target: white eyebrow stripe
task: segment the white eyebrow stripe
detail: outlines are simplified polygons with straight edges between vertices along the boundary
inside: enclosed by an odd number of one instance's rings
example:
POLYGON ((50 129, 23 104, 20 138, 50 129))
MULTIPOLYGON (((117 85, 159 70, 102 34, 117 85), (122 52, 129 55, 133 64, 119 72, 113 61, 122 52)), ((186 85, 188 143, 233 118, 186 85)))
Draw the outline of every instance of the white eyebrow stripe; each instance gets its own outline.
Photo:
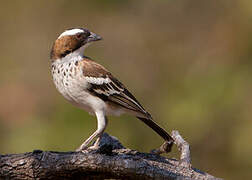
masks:
POLYGON ((74 34, 85 32, 81 29, 70 29, 72 30, 67 30, 62 33, 58 38, 58 39, 64 36, 71 35, 76 35, 74 34))

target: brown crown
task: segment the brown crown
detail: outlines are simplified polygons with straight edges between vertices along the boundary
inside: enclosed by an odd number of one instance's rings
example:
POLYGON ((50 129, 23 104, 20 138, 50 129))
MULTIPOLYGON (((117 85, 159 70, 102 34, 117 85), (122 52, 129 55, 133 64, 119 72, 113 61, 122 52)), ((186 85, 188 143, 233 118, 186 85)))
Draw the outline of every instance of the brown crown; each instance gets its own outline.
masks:
POLYGON ((51 59, 54 60, 59 59, 64 57, 68 54, 78 49, 85 44, 85 40, 87 39, 88 35, 87 33, 77 33, 79 34, 68 36, 64 36, 56 40, 53 45, 50 56, 51 59))

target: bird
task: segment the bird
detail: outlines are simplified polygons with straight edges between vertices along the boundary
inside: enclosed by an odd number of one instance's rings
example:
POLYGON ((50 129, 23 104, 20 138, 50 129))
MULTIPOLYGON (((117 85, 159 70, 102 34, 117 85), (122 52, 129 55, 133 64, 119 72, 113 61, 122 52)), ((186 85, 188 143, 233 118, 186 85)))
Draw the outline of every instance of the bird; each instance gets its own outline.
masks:
POLYGON ((50 54, 51 64, 51 72, 56 89, 72 104, 96 116, 97 120, 97 128, 95 132, 81 144, 77 151, 83 151, 89 148, 97 149, 108 122, 107 117, 109 115, 113 115, 117 116, 126 113, 134 116, 151 128, 171 146, 174 142, 173 138, 162 128, 155 122, 150 114, 143 107, 127 88, 104 67, 96 62, 92 59, 84 55, 84 51, 87 47, 87 46, 96 41, 102 40, 102 37, 92 32, 85 28, 72 28, 66 30, 60 34, 53 44, 50 54), (89 146, 91 142, 96 139, 95 143, 91 146, 89 146))

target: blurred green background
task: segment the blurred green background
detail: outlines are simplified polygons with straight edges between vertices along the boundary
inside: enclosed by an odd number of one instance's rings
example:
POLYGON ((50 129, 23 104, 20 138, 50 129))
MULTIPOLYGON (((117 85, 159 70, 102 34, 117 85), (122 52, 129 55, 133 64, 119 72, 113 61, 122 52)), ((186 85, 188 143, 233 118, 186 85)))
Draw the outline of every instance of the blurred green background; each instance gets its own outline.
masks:
MULTIPOLYGON (((0 153, 21 153, 36 149, 60 151, 71 151, 77 148, 96 128, 96 118, 68 103, 57 91, 51 78, 49 54, 52 44, 59 34, 66 29, 74 27, 85 27, 102 36, 104 40, 96 43, 87 49, 86 55, 96 60, 108 69, 126 85, 160 125, 170 131, 176 128, 191 145, 193 166, 216 176, 228 179, 251 179, 252 155, 252 145, 251 141, 252 131, 252 104, 251 97, 252 85, 251 81, 252 55, 252 1, 216 0, 209 1, 199 0, 193 1, 181 0, 177 1, 171 0, 95 0, 85 1, 81 0, 71 1, 62 0, 48 1, 1 1, 0 14, 0 35, 1 39, 0 72, 0 153)), ((120 117, 110 117, 107 132, 119 138, 124 145, 131 148, 146 152, 162 144, 162 139, 142 123, 133 117, 125 115, 120 117)), ((169 157, 179 157, 175 147, 169 157)))

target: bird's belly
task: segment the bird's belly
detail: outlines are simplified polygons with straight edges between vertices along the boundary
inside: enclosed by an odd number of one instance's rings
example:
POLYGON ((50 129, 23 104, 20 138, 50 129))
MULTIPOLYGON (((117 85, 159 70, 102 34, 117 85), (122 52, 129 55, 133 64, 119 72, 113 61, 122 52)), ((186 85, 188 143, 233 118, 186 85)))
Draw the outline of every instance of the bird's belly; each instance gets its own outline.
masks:
POLYGON ((117 107, 111 104, 107 104, 101 99, 100 98, 93 95, 85 89, 87 88, 85 84, 88 83, 81 80, 76 77, 76 79, 74 78, 68 80, 64 79, 64 77, 59 76, 55 75, 57 76, 53 76, 55 85, 58 90, 69 102, 78 107, 94 115, 95 111, 100 110, 104 111, 106 115, 114 115, 118 116, 126 112, 122 109, 117 107))
POLYGON ((54 71, 52 68, 52 71, 54 83, 58 91, 70 102, 74 105, 78 107, 87 111, 92 114, 96 111, 99 110, 106 111, 107 107, 105 102, 99 98, 91 94, 88 90, 88 83, 82 74, 82 71, 77 69, 72 70, 72 71, 64 69, 64 68, 60 69, 61 65, 60 67, 56 67, 54 71))

